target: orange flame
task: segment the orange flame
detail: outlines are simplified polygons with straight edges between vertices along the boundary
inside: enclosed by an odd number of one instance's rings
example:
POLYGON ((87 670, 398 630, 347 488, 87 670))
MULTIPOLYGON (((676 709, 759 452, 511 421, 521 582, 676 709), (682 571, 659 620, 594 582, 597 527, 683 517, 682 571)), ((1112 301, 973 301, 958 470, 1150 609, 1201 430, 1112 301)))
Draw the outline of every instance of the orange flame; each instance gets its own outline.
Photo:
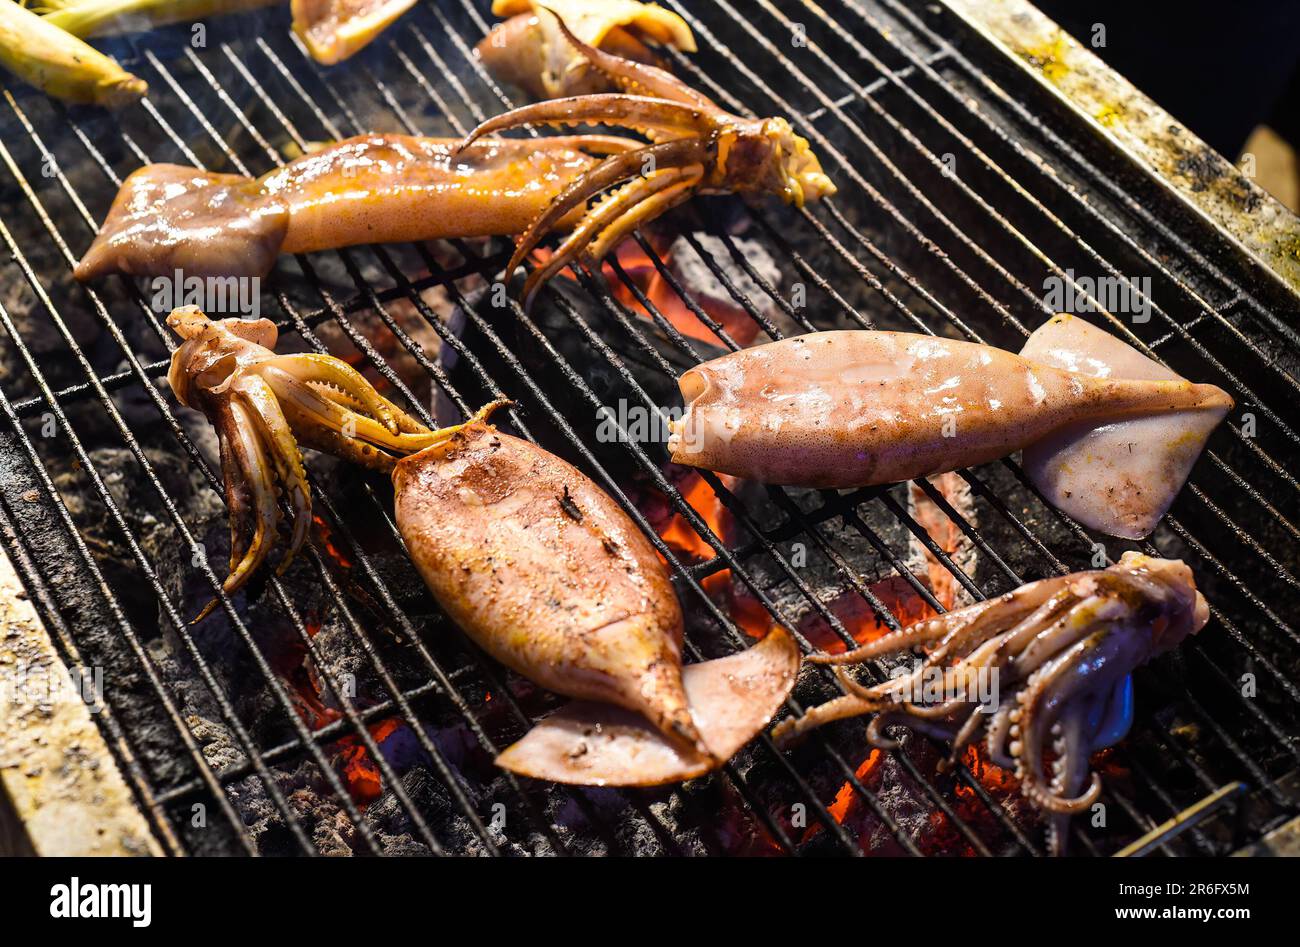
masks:
MULTIPOLYGON (((751 637, 761 639, 776 625, 776 621, 764 605, 743 582, 734 582, 729 569, 721 569, 704 578, 700 584, 714 597, 725 600, 732 620, 751 637)), ((696 471, 670 465, 666 473, 674 480, 683 498, 725 545, 734 541, 733 517, 708 483, 696 471)), ((661 496, 656 495, 657 503, 644 503, 646 513, 656 531, 674 553, 689 561, 706 562, 716 557, 716 551, 690 524, 685 516, 669 509, 661 496)), ((889 627, 864 598, 850 591, 827 603, 827 609, 844 627, 859 645, 889 632, 889 627)), ((930 617, 935 613, 902 576, 892 576, 870 585, 871 593, 904 625, 930 617)), ((818 611, 811 611, 799 622, 798 631, 816 647, 833 652, 843 652, 847 646, 818 611)), ((729 490, 734 490, 739 478, 718 474, 720 482, 729 490)))
POLYGON ((316 546, 321 549, 341 568, 346 570, 352 568, 352 560, 334 543, 332 527, 318 514, 313 513, 312 518, 315 534, 314 538, 316 546))
MULTIPOLYGON (((684 336, 720 347, 724 344, 721 338, 703 322, 662 275, 649 255, 634 240, 624 240, 613 254, 627 276, 659 314, 684 336)), ((700 308, 738 344, 743 347, 751 343, 758 334, 759 325, 741 305, 712 299, 696 299, 700 308)), ((614 298, 640 317, 649 320, 650 312, 618 275, 610 263, 603 263, 602 272, 614 298)), ((652 237, 648 241, 667 267, 671 260, 671 241, 652 237)), ((539 247, 534 253, 534 258, 543 265, 551 256, 551 250, 539 247)), ((567 268, 562 275, 570 279, 575 279, 567 268)), ((683 286, 687 292, 696 291, 697 287, 683 286)))
MULTIPOLYGON (((357 736, 348 736, 339 741, 340 750, 336 762, 350 794, 356 803, 364 806, 375 800, 382 792, 382 780, 380 770, 365 746, 357 736)), ((378 746, 384 741, 404 725, 396 718, 388 718, 366 728, 378 746)))
MULTIPOLYGON (((315 732, 342 718, 342 712, 325 704, 322 683, 308 662, 306 647, 295 650, 293 659, 280 662, 280 674, 289 686, 289 695, 296 711, 310 732, 315 732)), ((331 745, 335 764, 349 793, 358 805, 367 805, 382 793, 381 772, 358 735, 341 737, 331 745)), ((378 746, 405 725, 398 718, 387 718, 366 727, 378 746)), ((318 615, 307 614, 304 625, 308 636, 314 638, 323 626, 318 615)))

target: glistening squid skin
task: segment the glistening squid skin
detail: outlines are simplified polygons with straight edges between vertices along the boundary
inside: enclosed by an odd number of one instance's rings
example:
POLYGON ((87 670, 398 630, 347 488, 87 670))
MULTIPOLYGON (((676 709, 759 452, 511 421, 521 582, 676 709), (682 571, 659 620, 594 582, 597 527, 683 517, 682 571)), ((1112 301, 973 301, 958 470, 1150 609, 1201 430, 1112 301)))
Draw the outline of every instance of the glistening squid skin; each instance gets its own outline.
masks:
POLYGON ((1124 738, 1132 721, 1132 671, 1200 630, 1208 620, 1208 606, 1185 563, 1128 552, 1112 567, 1033 582, 1004 595, 909 626, 845 654, 809 656, 810 663, 849 665, 923 649, 926 656, 911 673, 867 688, 837 670, 848 694, 778 724, 772 735, 785 743, 831 721, 869 714, 868 739, 878 747, 894 747, 881 728, 897 723, 952 742, 947 765, 956 763, 970 744, 983 740, 988 760, 1016 772, 1023 795, 1049 816, 1049 845, 1054 854, 1063 852, 1069 816, 1090 808, 1102 789, 1095 771, 1085 791, 1089 755, 1124 738))
POLYGON ((386 400, 345 362, 322 355, 275 355, 276 330, 269 321, 211 320, 195 308, 175 310, 167 322, 185 341, 174 355, 168 379, 181 402, 204 412, 217 429, 232 525, 230 592, 240 587, 270 554, 283 506, 291 515, 290 558, 306 539, 311 504, 299 442, 392 473, 397 523, 415 565, 441 606, 476 643, 503 663, 546 688, 578 699, 540 723, 499 757, 498 764, 526 775, 579 784, 654 785, 696 777, 721 765, 766 725, 793 685, 799 655, 791 636, 779 630, 743 653, 682 668, 682 613, 664 565, 644 535, 614 501, 573 466, 530 443, 499 431, 486 421, 493 404, 463 424, 431 432, 386 400))
POLYGON ((637 147, 637 142, 597 135, 550 138, 540 142, 494 140, 456 151, 455 141, 395 135, 363 135, 328 145, 258 178, 209 172, 173 164, 150 164, 134 172, 124 181, 96 238, 74 270, 83 282, 116 272, 144 276, 170 276, 177 270, 196 276, 265 276, 280 253, 310 252, 359 244, 516 234, 524 230, 564 187, 598 162, 586 152, 605 154, 637 147))
POLYGON ((821 488, 851 488, 907 480, 992 461, 1024 448, 1026 473, 1049 501, 1090 528, 1130 539, 1148 535, 1180 489, 1211 432, 1234 405, 1230 395, 1215 386, 1188 382, 1097 328, 1071 316, 1057 316, 1034 333, 1020 355, 983 345, 909 333, 857 330, 814 333, 732 353, 687 371, 678 382, 687 407, 668 444, 675 462, 775 484, 821 488))
POLYGON ((367 45, 412 6, 416 0, 291 0, 293 30, 303 42, 313 59, 325 65, 333 65, 350 57, 367 45))

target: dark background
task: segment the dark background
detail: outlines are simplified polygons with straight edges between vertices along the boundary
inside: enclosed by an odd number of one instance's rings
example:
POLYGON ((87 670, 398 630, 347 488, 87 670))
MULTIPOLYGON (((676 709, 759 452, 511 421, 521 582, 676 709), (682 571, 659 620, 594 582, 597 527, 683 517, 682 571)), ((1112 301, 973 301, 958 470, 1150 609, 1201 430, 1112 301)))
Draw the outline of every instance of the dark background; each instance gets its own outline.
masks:
POLYGON ((1235 160, 1254 126, 1266 123, 1295 147, 1300 146, 1300 0, 1231 0, 1170 2, 1166 0, 1036 0, 1037 6, 1223 155, 1235 160), (1092 48, 1092 32, 1094 23, 1106 25, 1105 48, 1092 48))

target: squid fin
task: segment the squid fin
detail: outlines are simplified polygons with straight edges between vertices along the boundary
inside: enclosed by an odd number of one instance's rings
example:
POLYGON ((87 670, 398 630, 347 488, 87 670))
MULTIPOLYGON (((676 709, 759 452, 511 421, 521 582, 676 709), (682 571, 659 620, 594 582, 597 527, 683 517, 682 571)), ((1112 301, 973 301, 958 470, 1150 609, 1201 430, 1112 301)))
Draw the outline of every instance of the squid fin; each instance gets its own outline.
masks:
POLYGON ((414 5, 414 0, 383 0, 377 3, 360 0, 291 0, 292 29, 300 37, 313 59, 323 65, 332 65, 349 58, 363 48, 414 5))
MULTIPOLYGON (((1152 531, 1186 481, 1210 434, 1233 407, 1232 399, 1219 389, 1204 385, 1213 395, 1194 408, 1102 422, 1081 422, 1064 428, 1023 451, 1023 466, 1030 480, 1053 505, 1089 528, 1120 538, 1141 539, 1152 531)), ((1060 313, 1031 334, 1020 354, 1031 361, 1095 377, 1146 380, 1182 380, 1180 376, 1110 334, 1078 318, 1060 313)))
POLYGON ((698 777, 719 767, 766 726, 792 688, 799 665, 799 650, 787 632, 777 628, 754 646, 736 655, 686 666, 682 675, 693 718, 712 757, 688 749, 661 733, 639 714, 608 704, 583 701, 571 703, 538 723, 531 731, 497 757, 497 765, 522 775, 573 785, 627 786, 657 786, 698 777))

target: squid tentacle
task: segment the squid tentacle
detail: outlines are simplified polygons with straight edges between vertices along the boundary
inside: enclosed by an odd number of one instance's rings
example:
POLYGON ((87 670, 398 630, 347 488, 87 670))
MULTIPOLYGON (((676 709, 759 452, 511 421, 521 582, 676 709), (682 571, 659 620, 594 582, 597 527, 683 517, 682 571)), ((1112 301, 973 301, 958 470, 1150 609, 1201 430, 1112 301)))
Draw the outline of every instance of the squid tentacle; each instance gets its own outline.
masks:
POLYGON ((703 146, 695 140, 683 140, 647 146, 637 151, 624 153, 607 158, 593 169, 570 183, 529 226, 519 238, 513 255, 506 269, 506 274, 512 274, 532 249, 571 211, 599 193, 641 173, 642 169, 651 164, 656 172, 680 166, 689 162, 701 152, 703 146))
POLYGON ((899 742, 883 735, 882 728, 898 721, 886 718, 892 715, 878 714, 869 721, 866 731, 866 738, 869 744, 878 749, 893 750, 900 746, 899 742))
MULTIPOLYGON (((701 176, 694 174, 647 197, 608 226, 586 249, 582 256, 590 264, 604 257, 612 246, 620 242, 643 222, 654 218, 688 199, 694 192, 701 176)), ((548 278, 569 261, 552 259, 546 267, 534 271, 525 282, 524 293, 525 310, 530 308, 538 292, 548 278)))
POLYGON ((260 365, 285 371, 299 382, 309 383, 313 382, 333 387, 345 393, 365 407, 367 413, 394 434, 400 433, 397 416, 404 412, 385 400, 357 370, 338 358, 317 353, 305 354, 277 356, 265 361, 260 365))
POLYGON ((899 702, 894 695, 905 690, 915 675, 890 680, 870 687, 865 686, 854 680, 843 668, 837 667, 834 670, 835 677, 848 694, 856 698, 873 711, 896 706, 899 702))
POLYGON ((924 669, 919 667, 910 675, 867 687, 855 681, 841 668, 836 667, 834 673, 841 685, 867 709, 863 712, 887 711, 900 718, 913 718, 919 720, 938 720, 951 716, 970 701, 965 697, 953 697, 932 705, 920 705, 907 696, 909 691, 914 693, 921 687, 921 675, 924 669))
MULTIPOLYGON (((246 547, 240 544, 243 553, 238 563, 234 563, 235 525, 232 519, 232 568, 222 585, 223 592, 229 596, 242 588, 265 562, 274 539, 274 527, 278 520, 274 488, 269 478, 266 453, 248 409, 238 402, 232 400, 227 407, 230 424, 225 430, 227 436, 223 440, 223 451, 240 477, 239 484, 246 485, 252 501, 245 506, 252 521, 252 536, 246 547)), ((191 622, 196 624, 208 616, 219 603, 214 597, 191 622)), ((240 496, 242 490, 238 487, 227 496, 240 496)), ((230 471, 224 471, 228 486, 232 478, 230 471)), ((241 498, 238 502, 245 504, 247 499, 241 498)))
MULTIPOLYGON (((1100 776, 1094 772, 1090 787, 1075 798, 1061 798, 1042 782, 1043 759, 1042 748, 1049 732, 1069 698, 1096 685, 1091 675, 1103 672, 1080 667, 1079 659, 1087 652, 1109 644, 1110 631, 1102 630, 1094 633, 1036 671, 1018 697, 1018 709, 1013 713, 1012 754, 1017 760, 1017 773, 1021 780, 1022 793, 1038 807, 1048 812, 1062 814, 1076 814, 1088 808, 1101 793, 1100 776)), ((1094 668, 1105 668, 1105 656, 1098 655, 1093 661, 1094 668)))
POLYGON ((1039 636, 1061 626, 1080 601, 1068 586, 1043 602, 1012 629, 1012 633, 1004 637, 997 658, 1001 663, 1012 662, 1039 636))
POLYGON ((1039 632, 1010 660, 1010 666, 1019 677, 1025 677, 1035 669, 1086 637, 1100 623, 1123 620, 1128 610, 1125 604, 1097 596, 1090 596, 1078 602, 1056 622, 1039 632))
POLYGON ((636 139, 613 135, 591 133, 575 135, 549 136, 537 140, 537 146, 559 150, 567 149, 586 152, 593 155, 613 155, 644 148, 646 143, 636 139))
POLYGON ((827 665, 839 665, 858 664, 873 659, 891 656, 930 643, 949 633, 939 618, 919 623, 906 628, 891 632, 852 650, 837 654, 821 652, 808 655, 806 659, 809 663, 827 665))
POLYGON ((283 499, 294 514, 289 545, 276 572, 283 575, 306 541, 310 525, 311 498, 302 456, 291 430, 270 386, 259 375, 244 376, 237 395, 246 403, 249 416, 256 422, 259 433, 263 439, 279 481, 286 493, 283 499))
POLYGON ((950 740, 953 736, 956 728, 951 725, 944 725, 912 718, 900 713, 878 713, 867 726, 867 739, 873 746, 883 749, 893 749, 899 746, 898 742, 883 735, 881 731, 883 727, 900 724, 910 730, 930 736, 940 740, 950 740))
POLYGON ((458 153, 482 137, 519 127, 543 125, 564 126, 587 124, 612 125, 677 137, 703 137, 712 131, 713 119, 704 110, 676 101, 617 93, 603 93, 550 100, 520 107, 484 121, 468 133, 456 147, 458 153))
MULTIPOLYGON (((306 383, 316 394, 358 414, 366 414, 366 407, 362 402, 345 392, 327 383, 310 381, 306 383)), ((394 415, 398 425, 398 433, 419 434, 428 429, 389 401, 389 407, 394 415)))
POLYGON ((771 736, 779 747, 789 746, 813 730, 835 721, 871 713, 874 705, 853 695, 848 694, 807 709, 803 716, 786 718, 773 729, 771 736))
POLYGON ((687 200, 696 192, 703 177, 703 166, 696 164, 685 169, 690 172, 684 180, 650 197, 610 224, 590 245, 587 252, 591 259, 601 259, 636 228, 658 217, 687 200))
MULTIPOLYGON (((695 173, 676 184, 671 185, 645 199, 606 227, 596 239, 589 244, 583 256, 587 262, 592 263, 604 257, 611 249, 644 223, 654 219, 689 199, 696 192, 702 173, 695 173)), ((526 310, 530 308, 538 292, 548 278, 568 261, 551 260, 547 267, 536 271, 526 280, 524 290, 524 305, 526 310)))
POLYGON ((289 417, 307 422, 307 427, 322 427, 399 455, 409 454, 441 442, 449 436, 441 431, 432 431, 422 428, 420 433, 394 433, 374 418, 355 412, 333 400, 320 395, 283 368, 271 366, 263 369, 262 374, 289 417))
MULTIPOLYGON (((204 412, 216 427, 230 526, 229 572, 221 587, 227 595, 240 590, 265 563, 275 543, 282 517, 280 503, 292 517, 288 546, 278 568, 283 572, 308 540, 311 520, 311 492, 299 444, 317 447, 380 470, 391 470, 399 457, 446 443, 466 426, 486 420, 493 411, 509 403, 503 399, 492 402, 463 423, 436 430, 428 429, 381 396, 358 371, 342 362, 313 354, 277 356, 265 343, 276 343, 275 327, 269 321, 211 320, 195 307, 186 307, 173 311, 167 322, 184 340, 173 355, 167 378, 180 402, 204 412)), ((202 621, 218 604, 214 598, 193 621, 202 621)))
POLYGON ((1008 744, 1014 723, 1012 717, 1015 711, 1015 704, 1011 701, 1004 701, 987 725, 985 741, 985 748, 991 761, 997 765, 1009 770, 1014 770, 1016 763, 1008 744))
POLYGON ((1009 596, 986 603, 986 607, 967 624, 956 628, 950 637, 942 641, 931 657, 935 660, 959 660, 982 646, 995 635, 1008 644, 994 659, 1000 666, 1003 662, 1003 655, 1013 650, 1010 643, 1019 640, 1018 635, 1038 626, 1050 615, 1056 601, 1067 594, 1063 590, 1052 594, 1050 587, 1035 584, 1019 589, 1009 596))
POLYGON ((526 305, 530 295, 528 286, 543 283, 581 254, 609 223, 651 197, 691 175, 689 169, 667 168, 642 178, 632 180, 604 197, 558 247, 551 259, 532 273, 525 289, 526 305))
MULTIPOLYGON (((658 168, 700 164, 697 178, 665 187, 624 215, 603 221, 603 230, 586 245, 590 229, 584 227, 582 239, 566 248, 565 255, 540 269, 525 286, 525 306, 531 302, 539 286, 570 261, 570 254, 585 246, 584 259, 599 260, 639 226, 679 205, 706 186, 710 191, 771 193, 800 206, 836 192, 808 145, 784 119, 748 118, 732 114, 662 69, 637 63, 594 48, 577 37, 558 16, 554 17, 567 40, 589 66, 611 79, 620 92, 573 96, 525 105, 479 123, 457 146, 461 150, 484 136, 523 126, 613 125, 634 130, 659 145, 681 145, 684 150, 674 158, 659 162, 658 168)), ((529 226, 518 241, 508 271, 511 275, 542 237, 595 194, 632 176, 634 157, 648 152, 621 150, 574 181, 529 226)))
POLYGON ((843 656, 818 655, 809 660, 838 665, 884 656, 939 640, 915 670, 903 679, 867 687, 854 681, 837 665, 836 673, 847 694, 779 727, 782 738, 805 733, 820 723, 861 713, 872 715, 866 734, 872 746, 894 746, 882 729, 894 723, 951 742, 942 767, 954 766, 965 748, 982 737, 986 759, 1017 774, 1021 793, 1045 815, 1052 854, 1064 851, 1069 818, 1092 806, 1103 791, 1101 775, 1090 769, 1090 754, 1123 738, 1132 716, 1131 674, 1137 667, 1204 627, 1209 612, 1186 564, 1128 553, 1109 569, 1077 573, 1023 586, 1014 593, 905 628, 843 656), (1001 673, 997 705, 990 715, 975 703, 971 685, 985 668, 1001 673), (927 674, 942 671, 942 691, 933 696, 924 689, 908 693, 906 688, 929 684, 927 674))
POLYGON ((562 33, 570 44, 597 70, 608 77, 620 88, 629 92, 643 90, 654 97, 678 101, 704 109, 719 109, 712 100, 688 86, 678 78, 662 68, 637 62, 612 55, 588 44, 575 35, 557 14, 555 18, 562 33))
MULTIPOLYGON (((1061 722, 1061 730, 1054 747, 1056 753, 1051 784, 1053 796, 1069 798, 1078 795, 1088 771, 1088 761, 1091 749, 1089 736, 1086 732, 1090 711, 1096 704, 1095 698, 1085 702, 1085 706, 1077 709, 1072 707, 1061 722)), ((1047 831, 1048 849, 1054 855, 1064 854, 1068 840, 1069 814, 1054 813, 1048 817, 1047 831)))
POLYGON ((951 751, 947 760, 945 769, 956 765, 963 750, 978 737, 980 729, 988 720, 988 715, 979 704, 971 708, 969 714, 951 741, 951 751))
POLYGON ((236 473, 241 469, 233 448, 228 437, 223 432, 219 437, 219 448, 220 460, 223 472, 224 489, 229 515, 229 539, 228 574, 232 573, 242 559, 246 549, 245 537, 251 513, 246 486, 236 478, 236 473))

